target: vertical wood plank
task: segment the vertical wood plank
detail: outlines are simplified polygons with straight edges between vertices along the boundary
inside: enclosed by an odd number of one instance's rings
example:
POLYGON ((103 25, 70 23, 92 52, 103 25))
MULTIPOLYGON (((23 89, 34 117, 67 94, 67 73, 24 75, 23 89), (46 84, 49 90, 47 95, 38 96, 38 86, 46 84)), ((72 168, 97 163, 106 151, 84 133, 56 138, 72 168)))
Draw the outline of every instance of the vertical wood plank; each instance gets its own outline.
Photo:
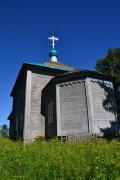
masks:
POLYGON ((90 79, 88 78, 86 78, 85 83, 86 89, 87 103, 88 112, 89 126, 89 133, 93 133, 94 131, 94 113, 93 108, 92 95, 91 88, 90 79))
POLYGON ((116 113, 116 107, 114 99, 114 93, 112 83, 107 81, 97 80, 91 79, 92 97, 93 104, 94 116, 94 133, 99 134, 107 135, 108 134, 117 132, 117 128, 116 113))
POLYGON ((85 86, 85 82, 83 81, 73 81, 75 82, 66 83, 65 84, 60 86, 60 108, 61 130, 61 134, 62 136, 66 136, 81 133, 88 133, 88 117, 87 106, 86 97, 85 86))
POLYGON ((56 107, 57 121, 57 136, 61 136, 61 125, 60 112, 60 98, 59 85, 56 85, 56 107))
POLYGON ((26 85, 26 89, 25 102, 25 115, 24 120, 25 118, 24 123, 23 139, 25 140, 25 144, 26 142, 29 138, 29 126, 30 118, 31 104, 31 75, 32 77, 31 71, 27 71, 26 85))

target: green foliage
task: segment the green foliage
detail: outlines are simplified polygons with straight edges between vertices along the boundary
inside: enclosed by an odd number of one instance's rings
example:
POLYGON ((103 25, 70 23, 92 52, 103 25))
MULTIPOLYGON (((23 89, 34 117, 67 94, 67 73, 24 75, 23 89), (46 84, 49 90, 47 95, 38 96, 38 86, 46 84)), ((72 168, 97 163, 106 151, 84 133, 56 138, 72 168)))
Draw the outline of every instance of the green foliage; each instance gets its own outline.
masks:
POLYGON ((115 78, 114 89, 115 87, 115 93, 117 105, 118 111, 118 117, 120 122, 120 48, 116 48, 114 49, 109 49, 106 57, 102 59, 99 59, 96 64, 96 69, 97 71, 105 73, 115 78))
POLYGON ((117 87, 120 86, 120 48, 115 48, 117 49, 109 49, 106 57, 102 59, 99 59, 96 64, 96 70, 107 74, 112 76, 115 77, 116 81, 116 83, 115 81, 117 87))
POLYGON ((55 139, 49 142, 44 141, 40 141, 35 143, 31 143, 25 146, 20 142, 13 142, 4 138, 0 138, 0 179, 3 180, 10 180, 8 179, 17 180, 27 180, 25 179, 34 180, 88 180, 107 179, 112 180, 116 180, 120 179, 120 143, 116 140, 111 141, 110 143, 104 140, 99 139, 99 140, 94 139, 87 141, 77 143, 71 142, 60 142, 59 140, 55 139))
POLYGON ((8 137, 9 130, 6 124, 3 124, 0 129, 0 136, 4 137, 8 137))

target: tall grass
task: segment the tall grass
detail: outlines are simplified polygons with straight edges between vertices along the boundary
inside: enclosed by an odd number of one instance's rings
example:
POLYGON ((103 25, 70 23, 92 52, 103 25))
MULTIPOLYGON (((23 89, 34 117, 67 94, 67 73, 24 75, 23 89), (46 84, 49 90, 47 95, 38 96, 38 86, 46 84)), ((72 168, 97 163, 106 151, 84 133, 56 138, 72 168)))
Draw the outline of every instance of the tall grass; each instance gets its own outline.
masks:
POLYGON ((61 142, 58 140, 54 139, 50 142, 42 141, 35 143, 31 143, 25 146, 20 142, 13 142, 7 139, 0 138, 0 179, 3 180, 85 180, 83 179, 92 180, 100 179, 111 180, 120 180, 120 142, 114 140, 109 143, 104 140, 94 140, 86 141, 78 143, 70 142, 61 142))

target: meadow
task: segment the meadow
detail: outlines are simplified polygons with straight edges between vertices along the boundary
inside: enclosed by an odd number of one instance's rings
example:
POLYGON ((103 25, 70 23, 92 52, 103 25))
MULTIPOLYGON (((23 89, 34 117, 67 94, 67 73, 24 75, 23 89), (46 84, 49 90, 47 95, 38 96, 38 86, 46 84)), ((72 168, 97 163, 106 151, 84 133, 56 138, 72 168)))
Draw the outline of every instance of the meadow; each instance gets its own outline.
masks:
POLYGON ((101 139, 92 139, 88 141, 83 141, 78 143, 72 142, 61 142, 55 138, 49 142, 42 140, 35 143, 31 143, 24 146, 22 142, 13 142, 8 139, 0 138, 0 180, 95 180, 99 179, 104 180, 120 180, 120 142, 117 140, 112 140, 110 143, 105 140, 101 139))

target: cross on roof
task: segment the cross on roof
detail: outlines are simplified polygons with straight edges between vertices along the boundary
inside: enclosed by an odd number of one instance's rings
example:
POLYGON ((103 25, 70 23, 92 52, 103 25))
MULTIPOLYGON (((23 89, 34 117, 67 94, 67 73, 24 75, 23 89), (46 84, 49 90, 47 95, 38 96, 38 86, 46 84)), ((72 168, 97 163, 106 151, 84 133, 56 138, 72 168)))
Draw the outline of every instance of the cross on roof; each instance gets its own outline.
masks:
POLYGON ((48 37, 49 40, 52 40, 52 45, 54 49, 55 44, 55 40, 58 41, 58 38, 55 38, 53 35, 52 37, 48 37))

